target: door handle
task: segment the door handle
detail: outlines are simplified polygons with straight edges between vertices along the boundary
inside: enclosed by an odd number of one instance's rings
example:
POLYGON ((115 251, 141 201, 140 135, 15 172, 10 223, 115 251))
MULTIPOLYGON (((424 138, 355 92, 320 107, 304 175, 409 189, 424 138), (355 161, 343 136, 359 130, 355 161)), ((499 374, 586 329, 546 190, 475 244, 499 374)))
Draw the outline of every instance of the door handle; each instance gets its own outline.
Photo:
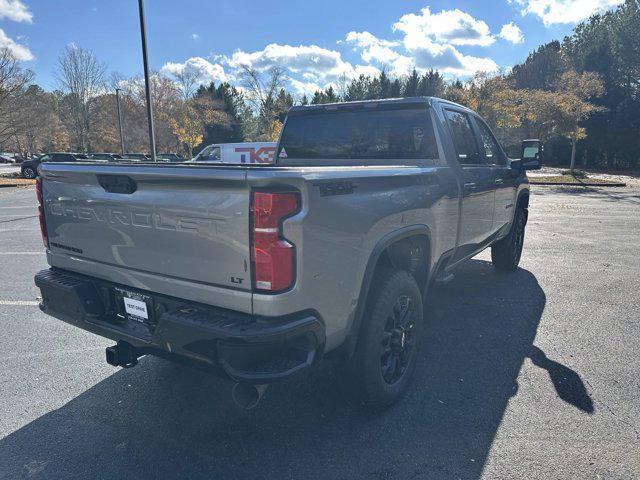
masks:
POLYGON ((472 190, 476 189, 476 184, 473 182, 468 182, 464 184, 464 188, 468 190, 472 190))
POLYGON ((502 185, 504 183, 504 179, 498 178, 496 180, 495 178, 494 184, 497 185, 502 185))

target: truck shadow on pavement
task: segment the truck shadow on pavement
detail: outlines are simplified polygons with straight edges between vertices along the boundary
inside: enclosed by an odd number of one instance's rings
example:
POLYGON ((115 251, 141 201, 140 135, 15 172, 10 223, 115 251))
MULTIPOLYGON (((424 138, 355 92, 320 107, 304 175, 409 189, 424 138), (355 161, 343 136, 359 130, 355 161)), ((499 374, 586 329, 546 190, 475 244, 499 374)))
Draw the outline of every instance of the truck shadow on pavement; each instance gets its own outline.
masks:
MULTIPOLYGON (((606 201, 626 203, 634 205, 636 204, 640 204, 640 195, 637 194, 637 188, 631 191, 627 190, 611 191, 611 187, 589 187, 560 186, 556 187, 549 187, 553 192, 576 196, 588 196, 606 201)), ((538 189, 533 191, 533 195, 544 195, 544 191, 538 189)))
POLYGON ((380 415, 364 412, 347 395, 348 386, 339 380, 342 366, 325 361, 308 377, 271 387, 257 409, 246 413, 236 408, 230 400, 230 383, 191 369, 153 358, 143 358, 137 368, 117 372, 56 410, 46 414, 0 441, 0 477, 13 478, 160 478, 281 479, 285 478, 362 479, 479 478, 510 399, 518 392, 517 376, 526 357, 548 371, 561 399, 588 413, 594 407, 577 373, 550 359, 532 343, 547 299, 533 274, 522 269, 510 274, 496 274, 489 262, 474 260, 459 269, 451 284, 434 288, 426 302, 428 328, 414 384, 401 403, 380 415))

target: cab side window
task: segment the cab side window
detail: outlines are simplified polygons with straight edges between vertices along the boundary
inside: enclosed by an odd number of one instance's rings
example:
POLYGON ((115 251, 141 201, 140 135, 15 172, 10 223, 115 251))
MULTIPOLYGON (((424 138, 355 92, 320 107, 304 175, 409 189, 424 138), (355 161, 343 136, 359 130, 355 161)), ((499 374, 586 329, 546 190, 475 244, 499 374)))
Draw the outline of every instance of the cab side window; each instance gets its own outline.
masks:
POLYGON ((458 161, 461 165, 481 165, 481 158, 469 116, 465 113, 452 110, 445 110, 445 113, 453 139, 457 155, 458 161))
POLYGON ((219 146, 209 146, 204 149, 201 153, 198 159, 200 161, 206 162, 219 161, 221 160, 221 150, 219 146))
POLYGON ((482 141, 481 144, 484 156, 484 163, 488 165, 495 165, 502 166, 506 165, 506 160, 494 136, 486 124, 480 119, 476 117, 476 121, 482 141))

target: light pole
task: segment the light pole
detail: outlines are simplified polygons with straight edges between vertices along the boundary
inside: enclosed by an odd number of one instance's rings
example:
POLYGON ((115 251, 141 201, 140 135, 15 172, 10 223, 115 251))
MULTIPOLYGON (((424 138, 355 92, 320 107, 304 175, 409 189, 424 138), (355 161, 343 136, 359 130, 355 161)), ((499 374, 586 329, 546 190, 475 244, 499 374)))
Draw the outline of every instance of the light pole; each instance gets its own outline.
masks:
POLYGON ((125 146, 124 142, 123 129, 121 113, 120 100, 119 93, 122 89, 116 88, 116 96, 117 110, 119 130, 121 147, 121 153, 124 158, 125 152, 125 146))
POLYGON ((143 0, 138 0, 142 44, 143 62, 144 66, 145 88, 149 134, 149 139, 152 159, 156 163, 156 151, 154 129, 150 87, 148 61, 147 51, 146 32, 143 0))

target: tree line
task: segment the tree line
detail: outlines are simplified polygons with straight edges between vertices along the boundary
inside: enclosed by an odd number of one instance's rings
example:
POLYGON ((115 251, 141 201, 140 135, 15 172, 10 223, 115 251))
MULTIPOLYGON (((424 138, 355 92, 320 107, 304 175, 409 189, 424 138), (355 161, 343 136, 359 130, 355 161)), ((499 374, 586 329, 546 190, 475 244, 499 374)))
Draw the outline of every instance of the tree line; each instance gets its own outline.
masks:
MULTIPOLYGON (((326 89, 298 97, 287 91, 287 71, 277 67, 264 72, 243 66, 237 86, 226 83, 199 85, 197 73, 185 70, 170 76, 157 72, 150 76, 158 152, 177 152, 193 155, 208 144, 277 139, 281 126, 278 117, 294 104, 310 104, 418 96, 438 96, 467 106, 483 115, 511 156, 518 156, 520 141, 525 138, 539 138, 547 142, 547 161, 551 163, 614 168, 637 168, 640 156, 640 0, 627 0, 615 10, 595 16, 577 26, 571 36, 541 46, 508 72, 491 75, 479 73, 466 81, 448 80, 438 71, 414 72, 395 79, 384 70, 376 76, 343 77, 326 89)), ((56 72, 58 89, 48 92, 33 82, 33 73, 22 68, 8 50, 0 50, 0 145, 2 150, 31 154, 49 151, 120 152, 116 102, 116 88, 120 97, 125 148, 129 152, 148 152, 147 124, 143 80, 108 73, 106 66, 91 52, 71 45, 59 57, 56 72)))

